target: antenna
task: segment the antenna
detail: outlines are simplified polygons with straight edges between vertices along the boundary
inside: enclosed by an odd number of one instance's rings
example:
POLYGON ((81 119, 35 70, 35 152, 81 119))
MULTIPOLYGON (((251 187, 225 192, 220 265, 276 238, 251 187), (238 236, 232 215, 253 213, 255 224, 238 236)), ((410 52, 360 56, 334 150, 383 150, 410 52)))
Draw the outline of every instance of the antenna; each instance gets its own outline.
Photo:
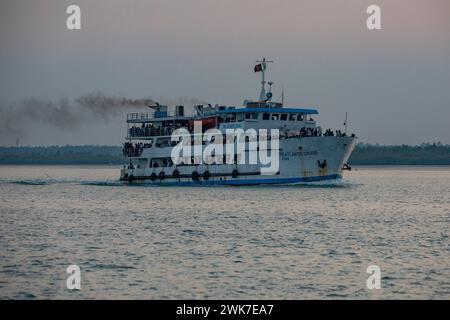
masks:
POLYGON ((262 73, 261 90, 259 100, 259 101, 263 101, 266 100, 265 85, 265 79, 266 63, 273 63, 273 61, 267 60, 266 59, 264 56, 263 59, 260 61, 256 61, 257 63, 261 63, 262 67, 262 73))
POLYGON ((345 117, 344 126, 345 130, 344 128, 344 133, 347 134, 347 129, 348 119, 347 115, 348 116, 347 112, 345 112, 345 117))

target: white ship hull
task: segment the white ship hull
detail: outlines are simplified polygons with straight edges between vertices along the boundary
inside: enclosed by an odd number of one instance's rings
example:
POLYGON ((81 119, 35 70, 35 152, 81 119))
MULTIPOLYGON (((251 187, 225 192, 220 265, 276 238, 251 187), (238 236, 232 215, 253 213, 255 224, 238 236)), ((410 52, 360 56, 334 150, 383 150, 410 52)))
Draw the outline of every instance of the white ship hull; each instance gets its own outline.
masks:
POLYGON ((185 166, 150 167, 150 159, 157 157, 170 157, 172 148, 154 148, 144 149, 141 156, 133 159, 133 166, 122 168, 121 173, 121 180, 126 183, 135 184, 188 186, 221 185, 250 185, 273 184, 292 184, 305 183, 317 181, 338 179, 342 177, 342 169, 354 148, 356 141, 356 137, 342 136, 319 136, 315 137, 296 137, 285 139, 280 139, 279 162, 279 171, 272 175, 261 175, 261 164, 231 164, 209 165, 204 164, 185 166), (192 175, 195 170, 198 174, 198 179, 193 179, 192 175), (238 175, 233 175, 234 170, 238 171, 238 175), (210 174, 204 177, 206 171, 210 174), (326 159, 326 166, 322 165, 326 159), (176 169, 178 174, 173 175, 176 169))

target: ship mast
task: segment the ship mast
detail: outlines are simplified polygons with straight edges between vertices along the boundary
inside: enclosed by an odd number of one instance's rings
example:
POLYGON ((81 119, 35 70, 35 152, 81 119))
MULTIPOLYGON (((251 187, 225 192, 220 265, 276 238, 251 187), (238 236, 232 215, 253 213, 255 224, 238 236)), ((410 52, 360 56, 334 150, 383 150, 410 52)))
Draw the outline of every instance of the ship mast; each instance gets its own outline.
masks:
POLYGON ((265 84, 266 83, 265 79, 266 63, 273 63, 273 61, 267 60, 266 59, 264 56, 262 61, 256 61, 257 63, 261 63, 262 69, 262 75, 261 86, 261 90, 260 94, 259 101, 264 101, 268 98, 266 98, 265 84))

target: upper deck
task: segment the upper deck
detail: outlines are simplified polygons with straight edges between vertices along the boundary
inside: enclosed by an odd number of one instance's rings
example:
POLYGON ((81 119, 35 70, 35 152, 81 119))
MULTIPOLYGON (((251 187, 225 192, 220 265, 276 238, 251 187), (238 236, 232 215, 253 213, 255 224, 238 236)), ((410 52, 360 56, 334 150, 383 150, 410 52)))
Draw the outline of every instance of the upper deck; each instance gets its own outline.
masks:
POLYGON ((159 121, 185 119, 190 119, 194 118, 194 115, 184 116, 175 114, 175 112, 163 111, 156 111, 154 112, 132 113, 128 113, 127 116, 127 122, 130 123, 136 123, 155 122, 159 121))
POLYGON ((218 114, 222 114, 245 113, 274 113, 281 114, 285 113, 292 114, 292 113, 308 115, 311 114, 319 114, 319 113, 316 109, 294 108, 284 108, 286 107, 278 108, 261 108, 243 107, 245 108, 231 109, 219 110, 218 114))
MULTIPOLYGON (((259 108, 247 107, 239 108, 229 107, 224 109, 214 109, 206 111, 200 114, 194 112, 190 115, 179 115, 174 112, 164 111, 160 111, 140 113, 131 113, 127 114, 127 123, 145 123, 165 121, 199 119, 206 117, 228 115, 235 115, 240 114, 245 119, 258 119, 259 117, 254 115, 263 114, 275 114, 279 115, 284 114, 296 114, 307 115, 320 114, 316 109, 308 108, 259 108), (250 117, 246 116, 248 115, 253 115, 250 117)), ((263 115, 263 120, 270 120, 272 117, 265 119, 263 115)))
POLYGON ((260 97, 256 100, 244 100, 243 106, 237 108, 233 106, 215 105, 214 107, 210 104, 194 106, 190 114, 184 113, 185 107, 181 105, 175 106, 174 110, 169 110, 168 106, 157 103, 153 106, 148 106, 154 111, 141 113, 131 113, 127 115, 128 131, 127 139, 150 139, 154 137, 169 137, 177 128, 188 128, 190 132, 195 126, 197 120, 201 120, 202 131, 215 128, 220 130, 235 129, 263 129, 298 130, 316 127, 316 121, 311 117, 319 113, 315 108, 284 107, 284 92, 281 92, 281 101, 273 101, 272 86, 274 82, 268 81, 268 90, 266 90, 265 74, 266 70, 266 63, 272 63, 264 58, 254 72, 261 72, 262 76, 260 97))

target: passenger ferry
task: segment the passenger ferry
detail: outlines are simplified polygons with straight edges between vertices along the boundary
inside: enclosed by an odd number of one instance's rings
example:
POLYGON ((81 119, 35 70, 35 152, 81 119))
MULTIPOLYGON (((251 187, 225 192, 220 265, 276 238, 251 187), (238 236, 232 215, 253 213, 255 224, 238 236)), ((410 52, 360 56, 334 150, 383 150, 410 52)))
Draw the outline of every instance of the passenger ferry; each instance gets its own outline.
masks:
MULTIPOLYGON (((127 164, 121 169, 120 180, 132 184, 171 185, 249 185, 272 184, 295 184, 337 179, 341 178, 344 169, 351 169, 346 163, 356 143, 356 136, 347 134, 347 122, 344 131, 323 130, 316 122, 317 110, 310 108, 299 108, 285 107, 282 93, 280 102, 272 101, 272 82, 265 82, 266 65, 272 61, 263 58, 254 68, 254 72, 261 72, 262 78, 259 99, 255 101, 245 100, 242 107, 215 105, 196 105, 192 114, 187 115, 184 105, 180 105, 171 110, 167 106, 161 105, 149 106, 153 112, 139 113, 131 113, 127 115, 127 134, 123 152, 127 164), (183 138, 176 132, 183 128, 190 140, 201 141, 192 147, 204 152, 210 143, 218 143, 204 138, 204 134, 213 130, 225 136, 221 143, 226 149, 230 143, 235 143, 238 138, 230 139, 225 134, 232 129, 243 129, 239 132, 256 132, 256 136, 244 135, 238 139, 245 144, 240 154, 231 158, 223 157, 223 161, 206 161, 193 151, 194 156, 188 155, 190 161, 173 161, 174 148, 179 148, 183 138), (276 170, 268 173, 263 170, 268 164, 242 162, 242 157, 249 159, 251 152, 260 151, 265 148, 267 153, 278 156, 276 170), (250 141, 264 141, 268 142, 252 149, 250 141), (197 124, 201 124, 201 131, 192 130, 197 124), (276 148, 271 144, 277 139, 276 148)), ((236 152, 236 146, 231 148, 236 152)))

